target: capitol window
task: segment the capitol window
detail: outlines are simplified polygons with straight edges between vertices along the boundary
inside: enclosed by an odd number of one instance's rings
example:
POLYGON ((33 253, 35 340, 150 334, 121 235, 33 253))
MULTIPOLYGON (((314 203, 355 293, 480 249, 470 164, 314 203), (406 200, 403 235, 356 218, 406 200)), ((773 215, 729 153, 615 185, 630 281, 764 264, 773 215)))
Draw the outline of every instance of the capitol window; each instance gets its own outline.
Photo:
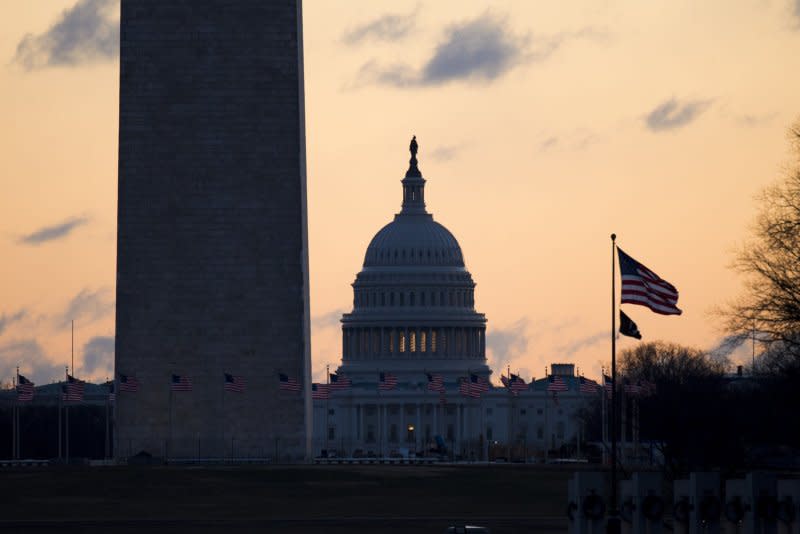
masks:
POLYGON ((416 352, 416 332, 412 330, 409 334, 409 349, 411 353, 416 352))
POLYGON ((437 335, 436 330, 432 330, 431 333, 431 351, 435 353, 437 352, 437 345, 436 341, 437 339, 437 335))
POLYGON ((405 350, 406 340, 405 333, 400 331, 399 336, 399 352, 404 354, 405 350))
POLYGON ((420 352, 426 352, 427 349, 426 344, 426 333, 427 332, 424 331, 420 332, 420 352))

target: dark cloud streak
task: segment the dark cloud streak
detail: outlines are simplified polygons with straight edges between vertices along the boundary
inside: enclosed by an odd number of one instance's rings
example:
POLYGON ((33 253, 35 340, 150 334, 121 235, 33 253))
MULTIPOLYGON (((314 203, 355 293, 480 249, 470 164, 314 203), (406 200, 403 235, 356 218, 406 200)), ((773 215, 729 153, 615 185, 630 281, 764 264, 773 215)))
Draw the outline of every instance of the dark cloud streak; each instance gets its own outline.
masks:
POLYGON ((0 318, 0 335, 4 332, 8 326, 15 322, 19 321, 25 317, 27 313, 26 309, 22 309, 17 312, 11 315, 3 314, 0 318))
POLYGON ((681 102, 674 98, 672 98, 661 103, 648 113, 645 119, 646 125, 651 131, 658 132, 679 128, 687 125, 695 120, 711 106, 711 100, 693 100, 681 102))
POLYGON ((92 338, 84 345, 83 352, 83 368, 81 371, 87 374, 94 374, 99 371, 104 371, 107 376, 113 375, 114 364, 115 338, 110 336, 97 336, 92 338))
POLYGON ((118 11, 119 0, 79 0, 75 5, 63 11, 60 18, 45 32, 39 35, 27 34, 18 43, 14 60, 28 71, 47 67, 60 66, 75 66, 89 62, 113 60, 119 55, 119 21, 115 16, 118 11))
POLYGON ((69 302, 64 312, 59 315, 56 326, 62 329, 70 326, 71 321, 75 321, 92 322, 103 318, 114 311, 115 305, 110 288, 101 288, 94 291, 84 288, 74 297, 69 302))
POLYGON ((345 44, 353 46, 367 40, 390 41, 397 41, 406 37, 412 30, 416 21, 417 9, 407 15, 393 14, 388 14, 349 30, 343 35, 342 40, 345 44))
POLYGON ((18 242, 22 244, 37 246, 47 242, 67 237, 72 231, 79 227, 88 223, 88 218, 84 217, 74 217, 64 222, 51 226, 43 227, 27 235, 21 237, 18 242))

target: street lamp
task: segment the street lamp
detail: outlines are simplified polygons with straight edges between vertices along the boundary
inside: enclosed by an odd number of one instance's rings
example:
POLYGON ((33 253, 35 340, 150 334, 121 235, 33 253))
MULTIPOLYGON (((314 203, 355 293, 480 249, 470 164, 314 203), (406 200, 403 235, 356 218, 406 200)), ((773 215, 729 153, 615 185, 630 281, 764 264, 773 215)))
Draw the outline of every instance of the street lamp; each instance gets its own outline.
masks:
POLYGON ((416 441, 414 433, 414 428, 413 424, 409 424, 407 428, 408 432, 408 436, 413 443, 413 457, 417 456, 416 455, 416 441))

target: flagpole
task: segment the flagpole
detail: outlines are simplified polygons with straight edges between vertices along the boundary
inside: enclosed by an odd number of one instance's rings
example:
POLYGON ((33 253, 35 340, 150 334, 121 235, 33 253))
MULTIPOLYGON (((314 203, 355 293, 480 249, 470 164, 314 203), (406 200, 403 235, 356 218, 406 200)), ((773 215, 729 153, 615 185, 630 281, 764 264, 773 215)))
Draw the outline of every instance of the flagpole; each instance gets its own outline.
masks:
POLYGON ((611 400, 611 460, 612 464, 611 475, 611 497, 609 517, 606 530, 607 534, 619 534, 621 531, 621 525, 618 513, 617 500, 617 448, 616 425, 616 323, 616 299, 615 274, 616 234, 612 233, 611 236, 612 245, 611 254, 612 271, 611 284, 611 302, 612 306, 611 313, 611 363, 612 367, 611 374, 612 385, 611 400))
MULTIPOLYGON (((17 459, 17 427, 18 423, 17 412, 17 401, 16 397, 12 403, 12 459, 17 459)), ((15 390, 19 380, 19 375, 18 368, 17 366, 16 377, 14 384, 15 390)))

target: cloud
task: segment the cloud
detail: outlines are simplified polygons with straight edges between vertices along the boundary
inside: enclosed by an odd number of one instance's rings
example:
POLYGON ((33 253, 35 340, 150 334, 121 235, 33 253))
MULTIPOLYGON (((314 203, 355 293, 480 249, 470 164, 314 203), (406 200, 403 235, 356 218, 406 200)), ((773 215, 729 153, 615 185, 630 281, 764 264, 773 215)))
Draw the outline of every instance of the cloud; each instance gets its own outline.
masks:
POLYGON ((343 314, 347 311, 343 309, 337 309, 321 315, 315 316, 311 318, 312 328, 323 329, 334 327, 338 327, 340 324, 340 320, 343 314))
POLYGON ((19 321, 25 317, 27 313, 25 309, 22 309, 15 313, 11 315, 3 314, 0 318, 0 334, 2 334, 9 325, 15 322, 19 321))
POLYGON ((593 346, 602 341, 609 339, 610 334, 607 331, 603 330, 576 340, 568 344, 561 347, 557 350, 559 357, 567 358, 571 358, 580 350, 593 346))
POLYGON ((691 100, 683 102, 679 102, 674 97, 660 104, 647 114, 645 119, 646 125, 651 131, 658 132, 683 127, 695 120, 704 112, 709 108, 712 102, 711 100, 691 100))
POLYGON ((10 342, 0 346, 0 374, 3 378, 15 375, 17 365, 20 369, 20 373, 40 385, 49 383, 53 380, 63 379, 65 370, 64 366, 52 362, 47 359, 42 348, 35 339, 25 339, 10 342))
POLYGON ((556 147, 559 143, 559 138, 555 136, 550 136, 539 144, 539 151, 547 151, 556 147))
POLYGON ((55 66, 76 66, 84 63, 116 59, 119 52, 119 21, 118 16, 119 0, 79 0, 75 5, 63 11, 59 19, 44 33, 38 35, 30 34, 25 35, 18 44, 14 60, 27 70, 31 70, 55 66))
POLYGON ((450 25, 445 31, 442 39, 419 70, 403 63, 396 63, 392 65, 383 65, 373 59, 365 63, 359 71, 354 87, 370 84, 387 85, 397 87, 435 86, 455 81, 468 81, 480 83, 490 83, 522 64, 543 61, 549 57, 568 40, 584 38, 598 40, 608 37, 605 32, 590 27, 574 32, 564 32, 551 36, 520 35, 513 32, 506 18, 497 16, 488 11, 474 19, 450 25))
POLYGON ((361 25, 355 27, 349 30, 343 35, 342 40, 345 44, 353 46, 359 44, 365 40, 394 41, 400 40, 408 35, 411 31, 415 23, 418 9, 416 9, 412 12, 404 15, 398 14, 388 14, 361 25))
POLYGON ((441 146, 436 148, 430 152, 429 156, 432 160, 439 161, 448 161, 453 159, 460 152, 463 147, 458 145, 451 145, 447 146, 441 146))
POLYGON ((62 223, 56 225, 43 227, 27 235, 20 237, 18 243, 37 246, 47 242, 67 237, 70 233, 78 227, 88 223, 88 218, 84 217, 74 217, 62 223))
POLYGON ((82 371, 90 375, 99 373, 108 376, 113 374, 114 362, 115 340, 114 336, 97 336, 92 338, 84 345, 83 352, 83 367, 82 371))
POLYGON ((516 357, 525 353, 528 347, 528 339, 527 330, 529 322, 527 318, 521 318, 510 326, 506 328, 494 328, 488 331, 486 337, 486 344, 487 348, 491 353, 491 367, 498 371, 504 371, 505 367, 516 357))
POLYGON ((92 322, 101 319, 114 311, 115 305, 110 288, 105 287, 92 291, 86 287, 70 300, 64 312, 59 315, 56 326, 59 328, 67 328, 73 320, 77 321, 92 322))
POLYGON ((740 125, 746 127, 757 127, 762 125, 766 125, 772 122, 772 121, 779 115, 775 112, 758 115, 752 114, 746 114, 736 117, 736 122, 740 125))

